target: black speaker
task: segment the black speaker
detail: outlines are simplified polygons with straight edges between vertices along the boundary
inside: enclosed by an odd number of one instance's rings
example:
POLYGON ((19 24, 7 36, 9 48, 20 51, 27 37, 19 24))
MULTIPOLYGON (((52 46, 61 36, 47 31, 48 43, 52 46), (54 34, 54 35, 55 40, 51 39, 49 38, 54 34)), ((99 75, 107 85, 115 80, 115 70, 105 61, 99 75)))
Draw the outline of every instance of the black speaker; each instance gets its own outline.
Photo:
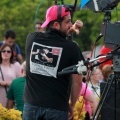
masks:
POLYGON ((115 47, 120 45, 119 39, 120 37, 120 22, 119 21, 114 23, 110 22, 106 23, 102 23, 101 28, 101 32, 104 36, 104 38, 105 46, 109 48, 117 48, 115 47))
MULTIPOLYGON (((114 83, 113 82, 110 88, 106 98, 104 102, 100 113, 101 113, 101 120, 120 120, 120 84, 118 81, 116 84, 114 83)), ((104 83, 103 81, 100 85, 100 90, 102 95, 104 89, 106 85, 105 81, 104 83)))

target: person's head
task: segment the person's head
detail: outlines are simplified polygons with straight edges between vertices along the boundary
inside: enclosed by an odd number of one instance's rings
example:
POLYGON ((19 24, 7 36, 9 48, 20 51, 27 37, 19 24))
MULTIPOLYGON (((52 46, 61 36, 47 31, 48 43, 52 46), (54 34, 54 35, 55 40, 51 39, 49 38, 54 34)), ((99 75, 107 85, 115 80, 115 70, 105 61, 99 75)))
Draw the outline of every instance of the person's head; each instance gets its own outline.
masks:
POLYGON ((86 51, 82 52, 83 55, 85 60, 87 60, 87 58, 91 58, 91 51, 86 51))
POLYGON ((26 61, 24 61, 21 66, 22 68, 22 76, 25 77, 26 75, 26 61))
POLYGON ((42 27, 41 29, 41 25, 44 23, 40 22, 36 22, 35 28, 37 32, 43 32, 44 31, 42 27))
POLYGON ((101 71, 99 68, 95 68, 97 69, 94 69, 90 77, 91 81, 96 82, 94 83, 99 83, 99 82, 101 78, 101 74, 102 76, 101 71))
POLYGON ((2 63, 2 61, 9 60, 11 64, 12 63, 14 62, 13 56, 14 58, 12 47, 8 44, 3 44, 0 49, 0 63, 2 63))
MULTIPOLYGON (((104 55, 108 53, 109 51, 110 53, 112 49, 110 48, 106 48, 104 44, 100 50, 100 55, 104 55)), ((100 65, 100 69, 102 70, 103 66, 108 65, 106 64, 112 65, 112 60, 108 60, 110 61, 104 62, 104 63, 100 65)), ((106 58, 102 58, 98 60, 100 61, 98 62, 101 62, 105 60, 106 60, 106 58)))
POLYGON ((70 16, 71 12, 71 9, 67 6, 66 6, 55 5, 51 7, 47 10, 46 15, 46 20, 42 25, 41 27, 43 28, 47 27, 48 28, 46 29, 51 28, 55 29, 67 35, 68 33, 68 31, 72 25, 71 20, 71 14, 70 16))
POLYGON ((108 65, 103 66, 102 70, 102 74, 105 80, 108 78, 111 73, 113 73, 112 65, 106 64, 108 65))
POLYGON ((15 31, 14 31, 10 29, 8 30, 7 30, 4 36, 4 39, 5 43, 11 45, 11 46, 15 43, 16 35, 15 31))

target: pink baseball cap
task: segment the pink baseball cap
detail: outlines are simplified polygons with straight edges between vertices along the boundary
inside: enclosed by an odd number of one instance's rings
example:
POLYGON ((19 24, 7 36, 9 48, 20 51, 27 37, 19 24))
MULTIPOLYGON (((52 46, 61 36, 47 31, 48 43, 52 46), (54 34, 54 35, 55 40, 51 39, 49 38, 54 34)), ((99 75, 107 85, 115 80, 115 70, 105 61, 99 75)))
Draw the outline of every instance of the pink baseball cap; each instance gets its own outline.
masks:
MULTIPOLYGON (((46 21, 41 25, 41 29, 42 28, 46 27, 49 23, 50 22, 54 20, 57 20, 58 16, 58 7, 60 6, 57 5, 53 5, 55 6, 51 6, 50 9, 49 7, 46 13, 46 21)), ((72 13, 69 12, 71 11, 66 11, 66 8, 63 6, 61 6, 61 17, 65 16, 72 13)))

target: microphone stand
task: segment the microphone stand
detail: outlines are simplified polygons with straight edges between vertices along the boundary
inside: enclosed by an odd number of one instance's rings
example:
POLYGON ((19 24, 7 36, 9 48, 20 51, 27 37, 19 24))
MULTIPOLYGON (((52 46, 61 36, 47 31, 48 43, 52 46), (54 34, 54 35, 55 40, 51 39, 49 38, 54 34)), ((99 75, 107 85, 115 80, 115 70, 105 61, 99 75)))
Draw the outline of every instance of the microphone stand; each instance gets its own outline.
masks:
MULTIPOLYGON (((75 65, 65 68, 60 72, 58 72, 58 76, 70 74, 75 74, 75 73, 79 74, 83 74, 83 75, 87 74, 87 70, 89 63, 91 63, 102 58, 106 58, 106 56, 99 56, 99 57, 91 60, 81 61, 79 61, 77 65, 75 65)), ((103 63, 104 61, 103 62, 95 64, 94 65, 94 66, 98 66, 98 65, 103 63)), ((105 59, 105 62, 109 60, 108 58, 106 61, 105 59)))
MULTIPOLYGON (((62 70, 61 72, 58 72, 58 76, 63 75, 75 73, 80 74, 86 75, 84 73, 88 71, 86 70, 88 66, 89 64, 90 63, 91 63, 102 58, 104 58, 108 57, 108 59, 103 61, 104 62, 99 62, 91 66, 90 65, 90 70, 94 69, 92 68, 99 65, 109 60, 110 60, 111 56, 111 55, 108 54, 108 56, 100 56, 96 58, 91 60, 87 60, 83 62, 84 61, 79 62, 79 64, 71 66, 62 70), (86 66, 86 69, 85 68, 86 66), (83 68, 85 69, 82 69, 83 68)), ((104 97, 103 102, 102 99, 100 101, 97 107, 94 115, 93 116, 92 120, 97 120, 97 118, 99 114, 102 107, 103 103, 105 99, 104 97), (99 108, 100 106, 100 110, 99 108), (98 111, 99 109, 99 113, 98 111), (101 104, 102 103, 102 106, 101 104)), ((110 89, 108 89, 107 88, 107 84, 104 90, 105 93, 106 92, 106 93, 106 94, 102 94, 101 98, 102 97, 105 95, 105 98, 106 97, 109 90, 110 89), (107 93, 106 91, 106 89, 107 89, 107 90, 107 93)), ((113 81, 111 81, 109 87, 110 88, 113 81)))

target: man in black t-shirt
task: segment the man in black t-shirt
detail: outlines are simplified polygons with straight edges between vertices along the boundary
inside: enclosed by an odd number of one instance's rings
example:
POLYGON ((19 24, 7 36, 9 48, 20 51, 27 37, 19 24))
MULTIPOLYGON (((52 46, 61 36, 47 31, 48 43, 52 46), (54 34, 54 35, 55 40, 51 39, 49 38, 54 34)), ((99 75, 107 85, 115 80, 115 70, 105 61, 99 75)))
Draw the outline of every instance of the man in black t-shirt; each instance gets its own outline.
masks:
POLYGON ((35 32, 28 35, 26 42, 26 81, 24 96, 24 102, 25 102, 23 114, 23 120, 67 120, 73 117, 73 109, 80 92, 82 84, 82 76, 77 74, 72 74, 72 86, 71 83, 71 75, 58 76, 57 73, 67 67, 78 64, 78 60, 79 61, 83 60, 83 57, 79 48, 77 44, 76 43, 69 40, 66 40, 66 37, 69 33, 74 31, 78 33, 79 32, 78 28, 81 28, 83 24, 82 23, 81 21, 77 20, 74 25, 72 25, 71 20, 71 13, 69 8, 67 7, 54 5, 47 10, 46 16, 46 20, 41 27, 47 27, 45 32, 43 33, 35 32), (71 87, 71 91, 70 93, 70 89, 71 87))

